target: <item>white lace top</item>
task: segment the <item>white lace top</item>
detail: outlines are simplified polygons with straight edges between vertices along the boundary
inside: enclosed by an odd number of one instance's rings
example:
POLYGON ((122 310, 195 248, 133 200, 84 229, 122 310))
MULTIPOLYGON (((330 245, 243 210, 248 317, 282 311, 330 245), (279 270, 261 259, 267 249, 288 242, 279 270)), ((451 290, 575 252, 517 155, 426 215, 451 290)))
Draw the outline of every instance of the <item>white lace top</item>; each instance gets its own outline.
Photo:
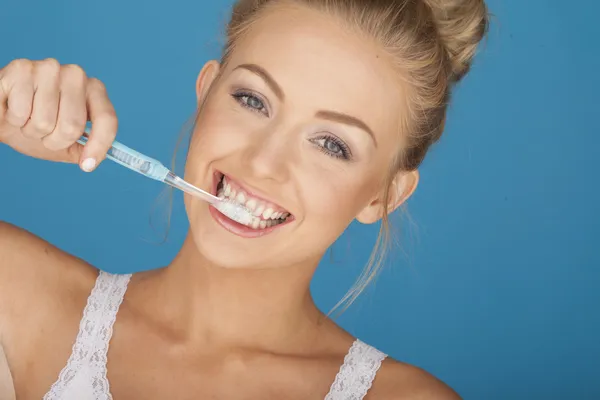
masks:
MULTIPOLYGON (((85 307, 78 334, 70 358, 56 381, 42 400, 112 400, 107 374, 107 355, 114 322, 128 285, 131 275, 117 275, 101 271, 85 307)), ((362 400, 370 388, 377 372, 386 356, 385 354, 357 339, 350 348, 325 400, 362 400)))

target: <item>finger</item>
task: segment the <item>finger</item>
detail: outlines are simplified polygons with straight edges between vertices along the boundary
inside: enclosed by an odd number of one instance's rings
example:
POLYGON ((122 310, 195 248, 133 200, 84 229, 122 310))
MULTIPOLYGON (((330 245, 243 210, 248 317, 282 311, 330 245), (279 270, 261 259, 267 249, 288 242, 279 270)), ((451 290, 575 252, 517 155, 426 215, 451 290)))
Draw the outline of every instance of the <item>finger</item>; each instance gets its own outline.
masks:
POLYGON ((64 66, 61 71, 59 84, 60 90, 60 96, 58 110, 58 116, 55 129, 49 135, 44 137, 42 141, 45 147, 54 151, 66 149, 75 144, 77 140, 83 133, 87 121, 86 98, 86 89, 85 89, 87 78, 84 71, 79 66, 64 66))
POLYGON ((2 103, 6 103, 6 111, 5 118, 8 123, 13 126, 19 128, 23 127, 26 123, 31 115, 34 90, 33 83, 33 65, 30 61, 24 60, 15 60, 4 69, 0 78, 0 86, 2 89, 2 103))
POLYGON ((2 69, 0 69, 0 121, 3 120, 7 110, 8 91, 5 87, 6 85, 4 75, 6 67, 2 69))
POLYGON ((96 168, 99 163, 103 161, 108 151, 112 145, 116 137, 118 126, 118 120, 113 106, 108 97, 104 84, 98 80, 93 78, 89 80, 87 87, 87 105, 89 116, 91 123, 91 129, 88 141, 84 148, 80 163, 83 170, 89 172, 96 168))
POLYGON ((21 130, 24 136, 36 139, 40 139, 48 135, 54 131, 57 121, 60 94, 59 89, 60 65, 55 59, 48 59, 37 63, 34 73, 34 94, 32 111, 29 121, 25 124, 21 130))

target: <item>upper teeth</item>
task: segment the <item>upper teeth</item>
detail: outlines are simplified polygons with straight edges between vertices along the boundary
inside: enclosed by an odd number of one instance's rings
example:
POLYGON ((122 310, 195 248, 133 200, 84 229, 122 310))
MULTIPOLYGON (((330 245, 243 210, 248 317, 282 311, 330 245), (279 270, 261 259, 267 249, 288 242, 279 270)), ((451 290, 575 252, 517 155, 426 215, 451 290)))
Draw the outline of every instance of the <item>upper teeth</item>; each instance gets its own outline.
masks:
POLYGON ((254 216, 268 221, 269 220, 284 219, 291 215, 287 212, 279 211, 274 211, 275 206, 262 200, 254 198, 250 196, 242 190, 238 189, 237 190, 228 182, 226 177, 223 177, 222 183, 222 187, 217 194, 221 199, 225 197, 240 204, 245 206, 254 216))

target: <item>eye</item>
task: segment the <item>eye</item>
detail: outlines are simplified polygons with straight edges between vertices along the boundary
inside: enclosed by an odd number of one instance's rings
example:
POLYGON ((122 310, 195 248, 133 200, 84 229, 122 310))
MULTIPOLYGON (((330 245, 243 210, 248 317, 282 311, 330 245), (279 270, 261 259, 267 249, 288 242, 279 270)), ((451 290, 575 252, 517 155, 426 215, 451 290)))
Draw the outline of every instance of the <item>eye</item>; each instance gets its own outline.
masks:
POLYGON ((340 139, 334 136, 324 135, 311 140, 315 144, 316 144, 319 150, 326 154, 336 158, 346 160, 350 160, 352 155, 350 150, 348 146, 340 139))
POLYGON ((249 92, 240 91, 233 94, 232 93, 232 97, 242 106, 249 109, 249 110, 263 114, 268 115, 268 112, 264 103, 259 97, 249 92))

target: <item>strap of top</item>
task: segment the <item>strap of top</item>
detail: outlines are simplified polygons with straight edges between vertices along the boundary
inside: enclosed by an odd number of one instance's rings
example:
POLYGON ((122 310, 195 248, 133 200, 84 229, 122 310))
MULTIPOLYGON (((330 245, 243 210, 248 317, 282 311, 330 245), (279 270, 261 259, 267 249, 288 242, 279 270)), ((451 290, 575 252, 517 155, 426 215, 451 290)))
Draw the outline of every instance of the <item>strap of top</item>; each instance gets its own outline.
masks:
POLYGON ((85 364, 89 366, 94 376, 94 388, 97 393, 109 393, 108 382, 106 378, 106 366, 108 347, 112 334, 112 328, 119 308, 124 296, 131 275, 114 275, 101 270, 85 306, 77 337, 73 347, 72 353, 66 365, 60 373, 57 381, 43 399, 58 399, 85 364))
POLYGON ((98 279, 99 283, 96 290, 99 300, 103 301, 102 313, 96 323, 94 348, 91 354, 90 363, 90 367, 95 373, 93 385, 96 393, 109 396, 110 391, 107 376, 107 358, 109 343, 112 337, 114 323, 132 274, 122 275, 111 274, 101 271, 98 279))
POLYGON ((353 344, 345 357, 344 362, 332 385, 329 393, 324 400, 358 400, 363 399, 370 388, 383 360, 387 357, 387 355, 357 339, 353 344))

